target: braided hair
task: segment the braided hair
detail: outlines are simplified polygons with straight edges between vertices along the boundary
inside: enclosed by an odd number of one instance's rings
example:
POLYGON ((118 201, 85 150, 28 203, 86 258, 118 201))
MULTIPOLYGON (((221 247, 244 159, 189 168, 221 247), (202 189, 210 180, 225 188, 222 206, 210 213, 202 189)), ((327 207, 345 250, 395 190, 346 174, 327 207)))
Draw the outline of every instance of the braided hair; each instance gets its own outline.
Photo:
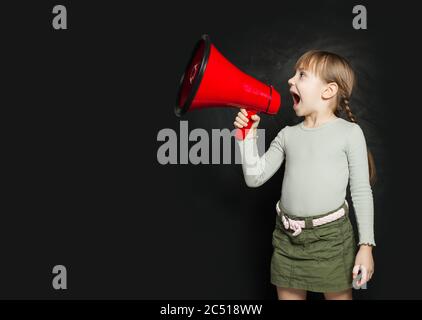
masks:
MULTIPOLYGON (((334 113, 337 117, 342 117, 342 113, 346 115, 349 121, 357 124, 357 118, 353 113, 351 110, 349 103, 349 98, 343 95, 340 98, 334 113)), ((376 168, 374 158, 368 147, 368 162, 370 181, 370 185, 374 185, 377 179, 376 168)))

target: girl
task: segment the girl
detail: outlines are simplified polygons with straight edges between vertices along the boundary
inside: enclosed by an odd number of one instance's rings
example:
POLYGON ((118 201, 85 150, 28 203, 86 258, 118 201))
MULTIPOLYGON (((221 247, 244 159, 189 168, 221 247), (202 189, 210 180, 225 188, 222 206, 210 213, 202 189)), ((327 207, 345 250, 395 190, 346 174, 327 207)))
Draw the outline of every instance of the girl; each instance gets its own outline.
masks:
MULTIPOLYGON (((349 101, 355 81, 354 73, 348 61, 334 53, 313 50, 302 55, 297 62, 295 75, 288 81, 296 115, 305 117, 302 122, 294 126, 287 126, 280 131, 262 158, 257 154, 256 133, 260 118, 257 114, 251 117, 254 122, 245 139, 238 142, 242 158, 242 166, 246 183, 250 187, 258 187, 272 177, 286 159, 281 197, 276 206, 277 213, 275 229, 272 236, 273 254, 271 260, 271 283, 277 286, 278 299, 306 299, 306 291, 323 292, 326 299, 352 299, 353 280, 360 287, 370 280, 374 272, 372 249, 375 245, 373 227, 373 201, 371 185, 375 180, 375 167, 371 153, 367 150, 365 137, 349 107, 349 101), (358 251, 348 214, 349 206, 345 197, 349 180, 350 188, 359 234, 358 251), (350 122, 340 117, 341 112, 346 113, 350 122), (356 278, 360 270, 361 279, 356 278)), ((246 109, 241 109, 234 123, 235 127, 242 128, 248 121, 246 109)))

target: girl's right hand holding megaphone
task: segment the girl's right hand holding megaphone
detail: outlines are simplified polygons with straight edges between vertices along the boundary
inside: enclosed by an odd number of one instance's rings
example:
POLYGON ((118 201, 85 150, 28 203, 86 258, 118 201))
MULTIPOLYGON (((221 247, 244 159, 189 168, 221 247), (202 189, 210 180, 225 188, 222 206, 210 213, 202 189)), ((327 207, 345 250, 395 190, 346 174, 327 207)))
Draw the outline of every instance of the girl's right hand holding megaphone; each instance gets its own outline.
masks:
MULTIPOLYGON (((244 127, 246 127, 249 121, 247 109, 241 108, 236 117, 234 122, 234 126, 239 129, 241 129, 244 127)), ((256 114, 255 114, 251 116, 251 121, 252 119, 253 123, 250 129, 251 130, 255 131, 258 126, 260 121, 260 117, 256 114)))

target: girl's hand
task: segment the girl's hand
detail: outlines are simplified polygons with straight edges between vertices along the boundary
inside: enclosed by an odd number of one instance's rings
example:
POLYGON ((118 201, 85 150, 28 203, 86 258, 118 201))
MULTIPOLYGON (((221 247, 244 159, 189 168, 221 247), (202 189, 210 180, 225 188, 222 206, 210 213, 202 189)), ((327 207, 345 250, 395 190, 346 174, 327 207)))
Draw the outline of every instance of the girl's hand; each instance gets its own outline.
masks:
POLYGON ((374 262, 372 254, 372 247, 368 245, 361 245, 355 259, 355 265, 353 269, 353 280, 355 280, 358 274, 359 270, 361 270, 361 279, 356 282, 357 286, 361 287, 371 279, 374 272, 374 262))
MULTIPOLYGON (((247 125, 247 124, 249 121, 249 119, 247 117, 248 114, 246 110, 247 109, 241 108, 234 122, 234 125, 235 127, 240 129, 247 125)), ((253 115, 251 118, 254 122, 252 126, 251 125, 251 130, 254 129, 256 129, 258 126, 260 121, 260 117, 257 115, 253 115)))

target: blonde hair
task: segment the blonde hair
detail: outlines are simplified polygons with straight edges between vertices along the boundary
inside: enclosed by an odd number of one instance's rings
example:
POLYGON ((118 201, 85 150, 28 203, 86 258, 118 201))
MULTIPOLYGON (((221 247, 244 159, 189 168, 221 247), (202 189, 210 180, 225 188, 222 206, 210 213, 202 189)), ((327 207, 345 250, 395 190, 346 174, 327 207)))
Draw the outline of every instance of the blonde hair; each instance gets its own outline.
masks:
MULTIPOLYGON (((349 121, 352 122, 357 123, 356 117, 351 111, 349 103, 353 88, 355 86, 356 80, 355 74, 349 62, 344 58, 337 54, 330 52, 318 50, 310 50, 301 56, 296 63, 295 68, 296 69, 304 68, 310 70, 327 83, 334 82, 338 85, 338 91, 333 112, 337 117, 341 117, 341 113, 345 113, 349 121)), ((369 181, 372 186, 376 181, 376 169, 374 159, 372 153, 368 150, 369 181)))

